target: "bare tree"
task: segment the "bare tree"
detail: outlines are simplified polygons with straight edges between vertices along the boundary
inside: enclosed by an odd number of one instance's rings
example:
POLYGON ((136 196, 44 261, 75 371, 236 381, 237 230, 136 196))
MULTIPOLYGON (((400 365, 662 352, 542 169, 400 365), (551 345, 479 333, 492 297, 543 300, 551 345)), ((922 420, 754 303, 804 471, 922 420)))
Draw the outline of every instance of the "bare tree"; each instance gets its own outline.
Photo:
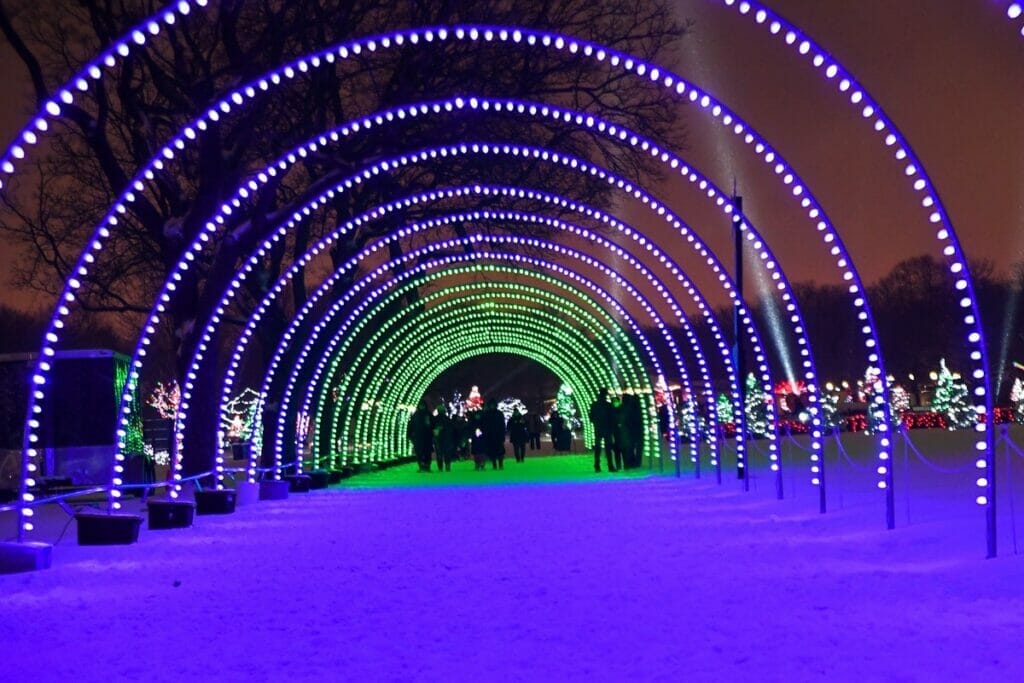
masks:
MULTIPOLYGON (((293 58, 345 40, 406 27, 476 22, 526 26, 573 35, 670 66, 674 48, 688 27, 674 20, 668 0, 486 0, 470 3, 441 0, 356 0, 339 4, 325 0, 225 0, 203 13, 193 13, 123 63, 51 132, 45 157, 4 192, 0 230, 32 253, 19 273, 21 286, 56 295, 93 227, 141 166, 186 123, 228 91, 293 58)), ((335 125, 387 107, 461 94, 524 98, 560 104, 595 113, 679 149, 685 139, 677 108, 653 84, 629 80, 576 54, 554 53, 539 46, 438 42, 372 52, 304 74, 225 118, 137 200, 88 280, 82 304, 86 311, 113 313, 137 323, 163 281, 213 211, 257 169, 295 145, 335 125)), ((179 288, 162 342, 179 375, 191 357, 196 335, 243 258, 283 219, 318 192, 374 159, 427 145, 464 140, 514 140, 587 156, 634 180, 647 182, 658 174, 648 157, 612 144, 573 123, 531 122, 492 113, 475 112, 405 121, 385 131, 370 131, 311 156, 250 199, 179 288)), ((526 183, 608 205, 609 189, 558 169, 523 161, 466 158, 407 167, 346 193, 303 224, 265 261, 233 315, 240 320, 281 271, 331 227, 395 195, 466 181, 526 183)), ((159 8, 157 1, 102 2, 98 0, 4 0, 0 5, 0 28, 22 61, 39 105, 52 98, 52 89, 133 24, 159 8)), ((329 254, 333 265, 340 264, 395 225, 382 223, 362 227, 329 254)), ((275 339, 288 312, 305 302, 308 284, 300 277, 292 287, 291 301, 279 303, 266 339, 275 339)), ((204 388, 210 390, 217 359, 208 362, 204 388)), ((195 425, 206 441, 213 424, 195 425)))

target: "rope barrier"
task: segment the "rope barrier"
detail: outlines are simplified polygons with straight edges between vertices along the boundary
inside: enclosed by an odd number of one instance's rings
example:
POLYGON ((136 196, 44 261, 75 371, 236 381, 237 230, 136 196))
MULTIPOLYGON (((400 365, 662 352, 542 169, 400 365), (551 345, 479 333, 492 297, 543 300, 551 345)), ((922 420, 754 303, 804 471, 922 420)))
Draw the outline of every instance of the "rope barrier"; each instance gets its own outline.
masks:
POLYGON ((811 449, 803 446, 798 442, 796 441, 791 432, 787 432, 787 438, 790 442, 793 445, 800 450, 806 452, 811 452, 811 449))
POLYGON ((1004 431, 1000 438, 1001 438, 1009 450, 1011 450, 1018 456, 1024 459, 1024 451, 1019 447, 1011 440, 1009 436, 1008 431, 1004 431))
MULTIPOLYGON (((27 506, 32 508, 48 504, 64 502, 74 498, 106 492, 111 488, 104 486, 96 486, 83 489, 79 489, 29 502, 27 506)), ((138 484, 126 484, 115 487, 116 490, 124 491, 144 489, 143 499, 148 498, 149 490, 163 488, 175 483, 184 483, 214 476, 217 471, 212 470, 181 479, 176 482, 167 481, 138 484)), ((284 469, 297 465, 297 460, 275 467, 271 466, 255 468, 259 474, 265 474, 276 469, 284 469)), ((21 509, 23 505, 16 503, 0 505, 0 513, 21 509)), ((225 468, 221 472, 232 473, 247 472, 249 468, 225 468)))
POLYGON ((927 467, 941 474, 962 474, 974 470, 975 466, 973 462, 963 466, 955 468, 946 468, 931 461, 922 454, 909 437, 905 428, 901 428, 900 432, 908 449, 927 467))
POLYGON ((863 472, 867 472, 871 471, 870 467, 863 466, 855 462, 846 450, 841 440, 839 431, 835 431, 833 434, 839 455, 843 458, 855 469, 863 472))

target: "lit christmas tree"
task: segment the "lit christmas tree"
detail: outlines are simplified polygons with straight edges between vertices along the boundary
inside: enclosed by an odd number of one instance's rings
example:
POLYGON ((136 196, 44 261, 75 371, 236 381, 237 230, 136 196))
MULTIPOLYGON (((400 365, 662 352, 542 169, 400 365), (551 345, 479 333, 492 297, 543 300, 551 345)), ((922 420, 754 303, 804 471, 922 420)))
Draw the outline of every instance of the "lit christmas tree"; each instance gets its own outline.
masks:
POLYGON ((902 385, 894 384, 894 378, 889 376, 889 387, 890 409, 892 415, 894 419, 906 412, 910 410, 911 406, 909 393, 902 385))
POLYGON ((687 397, 680 402, 679 415, 679 427, 682 438, 686 440, 690 440, 698 433, 697 410, 696 403, 687 397))
POLYGON ((172 380, 169 384, 157 383, 153 391, 147 399, 146 404, 156 410, 162 419, 168 420, 172 420, 176 418, 181 396, 179 387, 176 381, 172 380))
POLYGON ((965 384, 960 380, 960 376, 951 372, 947 367, 943 358, 940 362, 940 370, 937 377, 937 382, 931 408, 946 417, 949 430, 969 428, 976 423, 975 411, 968 401, 968 390, 965 384))
POLYGON ((255 449, 260 449, 262 438, 262 427, 255 424, 256 413, 260 403, 260 394, 253 389, 248 388, 225 405, 228 417, 222 419, 222 428, 227 443, 238 443, 251 441, 255 449))
POLYGON ((1015 378, 1010 395, 1010 400, 1013 407, 1013 418, 1015 423, 1024 424, 1024 382, 1019 378, 1015 378))
POLYGON ((558 391, 553 408, 558 411, 559 415, 562 417, 567 428, 576 429, 579 427, 579 421, 577 415, 577 410, 572 388, 568 384, 562 383, 558 391))
POLYGON ((446 403, 448 416, 452 418, 464 416, 466 409, 466 404, 462 398, 461 392, 455 391, 453 395, 452 400, 446 403))
POLYGON ((733 410, 733 405, 731 400, 726 394, 722 393, 719 396, 716 402, 716 412, 718 421, 720 425, 731 423, 734 421, 733 410))
MULTIPOLYGON (((868 404, 868 434, 876 431, 875 427, 883 418, 881 399, 882 385, 880 369, 868 366, 864 380, 858 382, 858 391, 863 401, 868 404)), ((890 375, 886 377, 886 384, 889 394, 889 408, 891 417, 894 422, 898 420, 902 414, 910 410, 911 405, 909 392, 901 385, 895 384, 895 378, 890 375)))
POLYGON ((744 409, 748 431, 755 436, 763 438, 767 436, 769 431, 767 401, 771 399, 764 391, 753 373, 749 373, 746 380, 744 409))
POLYGON ((833 429, 840 425, 841 419, 838 409, 838 394, 833 391, 828 391, 820 395, 820 407, 823 424, 826 428, 833 429))

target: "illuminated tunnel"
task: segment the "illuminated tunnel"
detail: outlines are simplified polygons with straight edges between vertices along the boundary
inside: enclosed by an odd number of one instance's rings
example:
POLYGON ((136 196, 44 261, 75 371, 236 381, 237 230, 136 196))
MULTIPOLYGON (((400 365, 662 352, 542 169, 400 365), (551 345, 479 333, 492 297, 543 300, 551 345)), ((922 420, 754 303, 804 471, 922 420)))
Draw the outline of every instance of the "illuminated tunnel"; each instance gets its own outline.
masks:
MULTIPOLYGON (((359 326, 373 325, 373 335, 363 341, 356 330, 345 336, 344 343, 330 359, 330 368, 322 382, 307 385, 307 397, 315 391, 317 398, 314 425, 321 424, 329 387, 348 347, 360 339, 358 353, 346 366, 359 369, 359 373, 345 373, 334 389, 339 396, 349 397, 351 381, 374 387, 379 378, 369 379, 369 373, 363 372, 364 362, 372 354, 379 356, 390 342, 408 348, 439 332, 438 325, 444 330, 459 323, 460 308, 433 321, 430 316, 436 312, 446 311, 466 301, 476 301, 478 311, 489 297, 517 297, 534 305, 534 309, 564 338, 579 339, 579 343, 590 347, 590 354, 582 360, 584 367, 597 363, 596 370, 613 369, 620 374, 625 386, 648 393, 652 391, 636 349, 625 331, 607 313, 603 320, 596 315, 604 310, 597 307, 594 313, 565 295, 572 291, 563 285, 558 295, 535 286, 492 280, 503 271, 494 268, 449 269, 433 275, 433 280, 466 274, 487 274, 489 281, 459 285, 436 284, 443 290, 422 298, 424 308, 439 299, 455 296, 463 298, 444 300, 429 312, 407 309, 390 318, 375 321, 372 313, 360 319, 359 326), (543 309, 560 311, 566 320, 561 320, 543 309), (593 346, 601 342, 601 348, 593 346)), ((339 431, 338 423, 345 404, 335 401, 328 427, 320 432, 320 448, 348 443, 343 435, 350 432, 348 427, 339 431)), ((415 281, 404 285, 379 303, 376 311, 384 315, 387 305, 409 290, 424 283, 415 281)), ((603 380, 608 387, 618 389, 618 381, 614 374, 603 380)), ((351 419, 351 406, 359 404, 358 396, 347 398, 350 408, 345 420, 351 419)), ((563 283, 546 277, 546 285, 553 288, 563 283)), ((510 274, 525 276, 529 272, 505 270, 510 274)), ((331 451, 331 461, 336 463, 338 452, 331 451)))
MULTIPOLYGON (((362 53, 436 41, 483 42, 540 47, 599 62, 629 78, 657 85, 681 101, 693 102, 698 115, 708 115, 738 138, 780 181, 781 189, 800 205, 846 282, 863 335, 867 358, 885 377, 884 354, 878 342, 863 284, 838 232, 812 194, 809 185, 754 128, 709 93, 677 75, 640 59, 572 37, 514 27, 455 26, 413 28, 332 46, 300 58, 236 88, 165 144, 146 167, 140 169, 89 239, 63 289, 48 327, 33 377, 24 434, 19 540, 31 529, 31 491, 39 464, 39 415, 61 330, 81 287, 109 235, 120 228, 121 217, 178 155, 237 107, 301 75, 362 53)), ((995 555, 992 410, 983 334, 971 280, 959 241, 931 180, 902 134, 847 70, 802 32, 757 2, 721 1, 793 48, 860 113, 881 146, 896 159, 934 232, 956 282, 954 295, 962 310, 973 368, 968 376, 979 421, 977 431, 978 503, 985 509, 989 555, 995 555)), ((80 72, 46 104, 0 160, 0 170, 9 175, 48 129, 50 120, 63 116, 80 92, 87 92, 123 60, 177 23, 178 18, 206 6, 205 0, 183 1, 141 23, 80 72)), ((224 216, 237 213, 277 171, 273 167, 256 175, 209 223, 169 276, 141 333, 122 401, 122 415, 139 384, 149 338, 174 295, 176 283, 212 236, 228 223, 224 216)), ((885 491, 888 527, 894 526, 888 389, 883 381, 872 409, 879 421, 879 487, 885 491)), ((794 329, 802 327, 795 298, 788 291, 782 264, 769 255, 766 241, 743 219, 748 241, 757 244, 781 292, 794 329)), ((112 510, 118 508, 127 421, 123 418, 110 492, 112 510)), ((711 184, 695 173, 680 173, 698 184, 729 215, 737 209, 711 184)), ((679 158, 645 140, 631 141, 629 133, 607 131, 678 167, 679 158)), ((806 377, 816 381, 810 344, 801 336, 799 361, 806 377)), ((625 183, 619 187, 660 213, 668 209, 641 190, 625 183)), ((670 336, 665 340, 679 375, 686 375, 683 359, 670 336)), ((741 379, 726 369, 735 404, 742 406, 741 379)), ((181 405, 180 421, 186 420, 194 402, 207 397, 192 397, 181 405)), ((639 300, 661 331, 667 330, 649 303, 639 300)), ((746 429, 741 424, 736 453, 742 462, 746 429)), ((1021 14, 1019 4, 1013 3, 1007 13, 1012 20, 1021 14)), ((333 133, 317 141, 322 146, 341 138, 333 133)), ((551 152, 551 161, 564 161, 570 158, 551 152)), ((184 377, 189 392, 195 375, 184 377)), ((816 414, 814 426, 821 432, 820 417, 816 414)), ((588 173, 599 174, 595 166, 587 165, 588 173)), ((216 326, 220 322, 215 312, 210 321, 216 326)), ((823 477, 816 478, 824 496, 823 477)), ((748 334, 754 328, 747 315, 748 334)), ((195 360, 203 361, 202 349, 195 360)))

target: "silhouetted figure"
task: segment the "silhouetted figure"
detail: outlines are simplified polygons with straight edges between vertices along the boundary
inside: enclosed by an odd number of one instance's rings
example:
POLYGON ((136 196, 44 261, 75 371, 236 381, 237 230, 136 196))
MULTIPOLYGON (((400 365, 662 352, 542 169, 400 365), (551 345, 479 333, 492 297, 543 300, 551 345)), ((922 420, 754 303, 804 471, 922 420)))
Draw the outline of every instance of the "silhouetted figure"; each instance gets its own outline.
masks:
POLYGON ((471 431, 469 423, 465 416, 461 415, 457 415, 451 418, 455 441, 455 458, 460 460, 470 458, 470 453, 471 431))
POLYGON ((476 410, 468 413, 468 421, 470 444, 470 449, 475 465, 475 470, 481 470, 485 469, 486 455, 486 449, 482 427, 482 410, 476 410))
POLYGON ((486 456, 491 461, 492 469, 503 469, 505 430, 505 418, 497 408, 497 402, 493 399, 488 399, 480 417, 480 428, 486 456))
POLYGON ((530 437, 526 416, 521 413, 517 410, 514 410, 507 424, 507 431, 509 439, 513 447, 515 462, 525 462, 526 445, 530 437))
POLYGON ((623 446, 626 440, 625 425, 625 415, 622 409, 622 399, 618 396, 613 396, 610 400, 612 420, 614 427, 611 441, 614 458, 614 465, 617 470, 623 468, 623 446))
POLYGON ((643 434, 643 412, 640 398, 634 394, 624 394, 621 407, 624 431, 623 456, 623 461, 626 468, 639 468, 642 464, 643 434))
POLYGON ((454 458, 457 443, 456 439, 455 426, 441 405, 435 412, 433 423, 433 440, 437 463, 439 471, 451 471, 451 463, 454 458))
POLYGON ((539 414, 531 412, 526 415, 526 421, 529 435, 528 442, 532 450, 539 450, 541 442, 541 434, 543 430, 543 422, 539 414))
POLYGON ((421 400, 415 411, 410 417, 407 427, 407 437, 412 444, 414 453, 419 464, 419 472, 430 472, 431 455, 433 440, 432 417, 425 400, 421 400))
POLYGON ((550 424, 552 441, 555 451, 564 452, 570 450, 571 446, 571 431, 566 428, 565 421, 557 410, 553 410, 550 417, 550 424))
POLYGON ((612 407, 607 398, 607 388, 601 388, 598 393, 598 397, 592 404, 589 411, 589 417, 594 429, 594 466, 595 472, 601 472, 601 462, 602 446, 605 452, 609 471, 615 472, 616 470, 613 460, 612 443, 615 427, 612 407))

